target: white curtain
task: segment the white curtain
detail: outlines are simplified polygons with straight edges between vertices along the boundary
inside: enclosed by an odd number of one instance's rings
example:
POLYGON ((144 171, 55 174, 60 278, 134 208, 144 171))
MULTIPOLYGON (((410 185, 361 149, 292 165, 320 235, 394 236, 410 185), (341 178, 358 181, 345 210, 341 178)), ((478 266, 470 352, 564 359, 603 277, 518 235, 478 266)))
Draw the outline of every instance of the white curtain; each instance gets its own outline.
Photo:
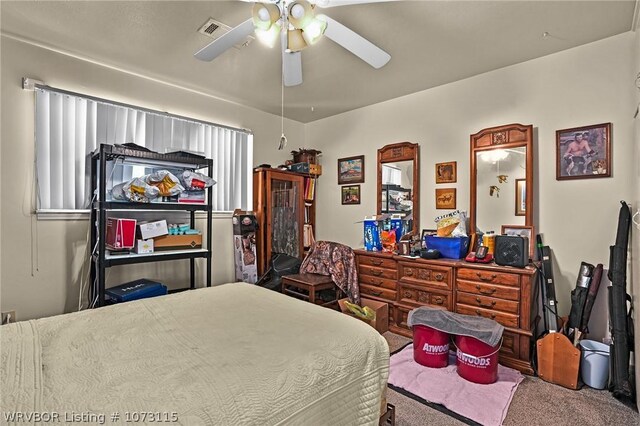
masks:
POLYGON ((402 182, 402 174, 400 169, 396 167, 384 164, 382 168, 382 182, 385 184, 389 184, 401 186, 402 182))
MULTIPOLYGON (((182 150, 201 153, 213 160, 213 177, 217 182, 212 191, 213 211, 231 211, 237 208, 252 210, 252 185, 253 135, 247 132, 136 109, 43 89, 36 89, 36 154, 39 210, 87 209, 90 198, 90 154, 102 143, 113 144, 134 143, 160 153, 182 150)), ((117 167, 111 177, 111 183, 115 184, 133 178, 139 172, 136 167, 117 167)))

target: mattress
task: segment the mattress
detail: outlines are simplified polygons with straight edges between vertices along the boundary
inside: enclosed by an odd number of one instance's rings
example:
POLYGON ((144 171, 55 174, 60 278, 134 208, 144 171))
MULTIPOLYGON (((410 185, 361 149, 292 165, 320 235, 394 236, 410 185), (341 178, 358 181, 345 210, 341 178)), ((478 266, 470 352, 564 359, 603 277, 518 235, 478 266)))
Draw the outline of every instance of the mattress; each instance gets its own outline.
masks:
POLYGON ((291 298, 250 284, 233 283, 53 317, 7 325, 0 328, 2 407, 4 413, 55 413, 62 420, 107 416, 105 421, 154 423, 175 420, 174 424, 259 425, 297 424, 304 425, 374 425, 379 422, 381 395, 388 378, 389 352, 386 340, 367 324, 343 314, 291 298))

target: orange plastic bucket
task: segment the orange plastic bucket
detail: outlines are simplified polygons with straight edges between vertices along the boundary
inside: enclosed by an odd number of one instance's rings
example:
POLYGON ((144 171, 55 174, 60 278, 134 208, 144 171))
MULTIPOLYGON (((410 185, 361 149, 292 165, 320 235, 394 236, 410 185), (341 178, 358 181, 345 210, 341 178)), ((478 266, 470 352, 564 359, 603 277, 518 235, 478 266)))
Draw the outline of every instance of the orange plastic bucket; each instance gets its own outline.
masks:
POLYGON ((472 337, 458 335, 455 339, 457 373, 463 378, 469 381, 480 384, 491 384, 496 382, 498 377, 498 353, 501 347, 501 343, 493 347, 479 340, 472 337))
POLYGON ((450 339, 449 334, 423 325, 413 325, 413 344, 414 360, 418 363, 424 366, 434 368, 442 368, 448 366, 449 352, 449 343, 450 339))

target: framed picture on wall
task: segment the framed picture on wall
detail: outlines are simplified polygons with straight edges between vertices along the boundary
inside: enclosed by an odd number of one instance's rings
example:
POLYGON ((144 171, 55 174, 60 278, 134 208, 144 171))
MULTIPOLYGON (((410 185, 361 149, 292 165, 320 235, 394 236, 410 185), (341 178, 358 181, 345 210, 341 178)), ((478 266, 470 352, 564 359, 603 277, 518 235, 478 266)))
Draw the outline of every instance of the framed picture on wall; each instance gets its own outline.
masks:
POLYGON ((436 209, 456 209, 456 188, 443 188, 441 189, 436 189, 436 209))
POLYGON ((566 129, 556 131, 556 180, 562 180, 607 177, 611 177, 611 123, 600 124, 566 129))
POLYGON ((526 216, 526 179, 515 179, 515 216, 526 216))
POLYGON ((457 161, 452 162, 436 163, 435 175, 436 177, 436 184, 445 183, 457 183, 457 161))
POLYGON ((501 225, 501 234, 506 235, 527 237, 529 242, 529 254, 530 258, 533 258, 535 245, 534 228, 533 226, 519 225, 501 225))
POLYGON ((364 154, 359 156, 350 157, 338 159, 338 184, 364 183, 364 175, 365 171, 364 154))
POLYGON ((343 205, 360 204, 360 185, 351 185, 347 186, 341 186, 341 197, 343 205))

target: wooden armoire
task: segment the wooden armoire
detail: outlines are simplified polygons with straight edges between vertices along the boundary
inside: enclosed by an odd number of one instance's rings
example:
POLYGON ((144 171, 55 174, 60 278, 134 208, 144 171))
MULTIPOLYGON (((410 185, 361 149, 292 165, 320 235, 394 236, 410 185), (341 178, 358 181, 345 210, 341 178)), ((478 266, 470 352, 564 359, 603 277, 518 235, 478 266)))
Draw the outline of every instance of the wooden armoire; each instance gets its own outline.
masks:
POLYGON ((254 207, 259 227, 256 236, 256 243, 258 263, 258 272, 260 276, 265 273, 269 266, 273 253, 282 253, 303 259, 306 250, 304 235, 305 225, 311 225, 309 233, 315 231, 315 191, 316 177, 308 174, 298 173, 271 168, 256 168, 254 172, 254 207))

